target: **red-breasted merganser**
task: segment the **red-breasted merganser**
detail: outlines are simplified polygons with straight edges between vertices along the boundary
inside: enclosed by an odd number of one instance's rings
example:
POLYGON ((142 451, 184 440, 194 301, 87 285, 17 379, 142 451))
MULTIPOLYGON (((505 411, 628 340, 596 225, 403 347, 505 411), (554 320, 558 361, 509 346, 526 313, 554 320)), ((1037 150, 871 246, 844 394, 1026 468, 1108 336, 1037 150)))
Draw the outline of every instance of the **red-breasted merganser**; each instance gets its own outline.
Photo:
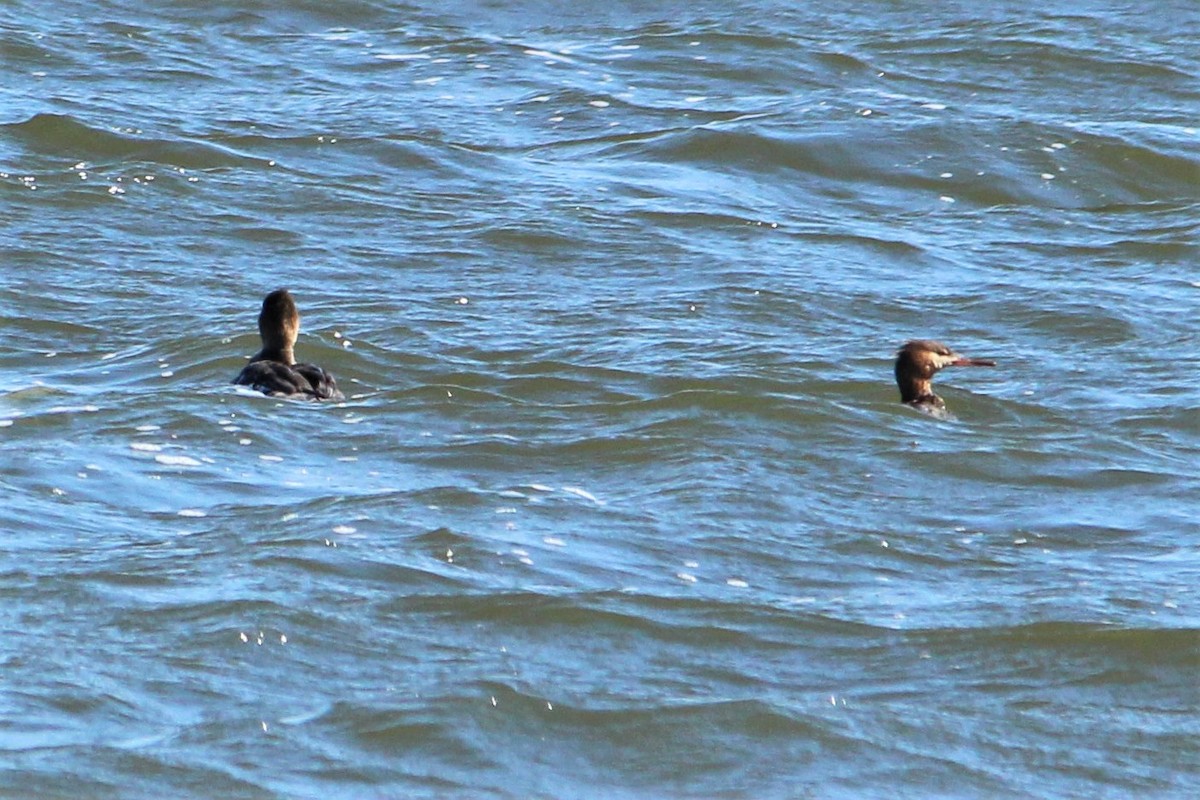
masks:
POLYGON ((316 365, 296 363, 293 351, 300 325, 300 317, 293 298, 285 288, 269 293, 264 300, 258 320, 258 325, 263 347, 234 380, 234 384, 247 386, 271 396, 321 400, 343 400, 344 396, 338 389, 334 377, 316 365))
POLYGON ((996 366, 994 360, 963 357, 939 342, 927 340, 914 340, 908 342, 898 351, 895 366, 895 377, 900 390, 902 402, 924 412, 937 416, 946 416, 945 402, 932 391, 932 377, 945 366, 996 366))

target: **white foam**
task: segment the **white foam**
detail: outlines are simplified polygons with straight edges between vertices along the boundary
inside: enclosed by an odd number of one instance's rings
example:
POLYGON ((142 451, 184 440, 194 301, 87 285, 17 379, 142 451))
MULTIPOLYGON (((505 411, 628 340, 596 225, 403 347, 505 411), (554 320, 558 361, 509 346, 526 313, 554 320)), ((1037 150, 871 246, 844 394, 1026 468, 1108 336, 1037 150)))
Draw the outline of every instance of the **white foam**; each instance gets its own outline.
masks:
POLYGON ((554 53, 550 51, 538 49, 525 49, 524 54, 549 60, 564 63, 571 63, 571 59, 562 55, 554 53))
POLYGON ((566 492, 591 501, 599 505, 603 505, 605 503, 592 494, 581 488, 576 487, 562 486, 562 491, 566 492))
POLYGON ((188 456, 181 456, 160 454, 155 456, 155 460, 159 463, 169 466, 201 466, 201 461, 188 456))

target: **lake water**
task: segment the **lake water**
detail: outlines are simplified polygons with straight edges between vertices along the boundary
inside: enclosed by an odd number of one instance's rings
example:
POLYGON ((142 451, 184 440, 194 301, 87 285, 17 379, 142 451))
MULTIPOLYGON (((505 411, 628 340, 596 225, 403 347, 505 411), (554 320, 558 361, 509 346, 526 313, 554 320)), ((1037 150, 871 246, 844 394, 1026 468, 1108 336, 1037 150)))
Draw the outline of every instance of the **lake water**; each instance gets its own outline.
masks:
POLYGON ((11 0, 0 7, 0 230, 0 796, 18 798, 748 798, 1197 797, 1200 790, 1200 13, 1197 3, 948 3, 618 2, 40 2, 11 0), (289 286, 305 316, 297 355, 332 370, 349 399, 340 405, 279 401, 229 386, 258 343, 255 320, 264 294, 289 286), (998 367, 943 372, 937 385, 957 420, 937 421, 900 404, 891 373, 895 349, 908 338, 937 338, 998 367))

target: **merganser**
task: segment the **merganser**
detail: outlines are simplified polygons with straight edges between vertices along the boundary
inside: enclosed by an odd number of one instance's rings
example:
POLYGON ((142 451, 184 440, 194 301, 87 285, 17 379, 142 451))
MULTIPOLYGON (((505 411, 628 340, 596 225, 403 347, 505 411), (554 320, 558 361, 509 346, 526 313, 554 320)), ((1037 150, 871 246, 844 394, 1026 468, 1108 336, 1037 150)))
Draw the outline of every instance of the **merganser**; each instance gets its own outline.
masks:
POLYGON ((923 412, 936 416, 947 416, 945 402, 932 391, 932 378, 940 369, 950 366, 995 366, 997 362, 987 359, 967 358, 956 353, 944 344, 928 340, 912 340, 903 345, 897 353, 895 365, 895 378, 900 390, 902 402, 923 412))
POLYGON ((343 400, 344 396, 338 389, 334 377, 319 366, 296 363, 293 350, 299 331, 300 317, 293 299, 287 289, 279 289, 268 294, 264 300, 258 321, 262 347, 235 379, 233 383, 250 387, 271 396, 319 400, 343 400))

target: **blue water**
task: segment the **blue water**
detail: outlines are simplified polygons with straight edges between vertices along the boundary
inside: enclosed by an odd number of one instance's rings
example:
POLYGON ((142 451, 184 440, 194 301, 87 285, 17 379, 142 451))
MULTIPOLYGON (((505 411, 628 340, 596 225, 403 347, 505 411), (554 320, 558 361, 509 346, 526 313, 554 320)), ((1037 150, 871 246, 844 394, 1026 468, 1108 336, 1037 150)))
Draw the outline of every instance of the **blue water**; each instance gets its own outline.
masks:
POLYGON ((1200 361, 1196 345, 1200 283, 1200 5, 860 3, 833 9, 768 2, 560 4, 338 2, 14 3, 0 6, 0 499, 0 797, 537 797, 554 798, 1189 797, 1200 794, 1200 361), (255 322, 263 295, 286 285, 304 315, 298 355, 336 374, 347 402, 320 405, 267 398, 229 385, 259 343, 255 322), (936 386, 955 418, 934 420, 900 404, 891 373, 895 349, 909 338, 936 338, 998 367, 943 371, 936 386))

